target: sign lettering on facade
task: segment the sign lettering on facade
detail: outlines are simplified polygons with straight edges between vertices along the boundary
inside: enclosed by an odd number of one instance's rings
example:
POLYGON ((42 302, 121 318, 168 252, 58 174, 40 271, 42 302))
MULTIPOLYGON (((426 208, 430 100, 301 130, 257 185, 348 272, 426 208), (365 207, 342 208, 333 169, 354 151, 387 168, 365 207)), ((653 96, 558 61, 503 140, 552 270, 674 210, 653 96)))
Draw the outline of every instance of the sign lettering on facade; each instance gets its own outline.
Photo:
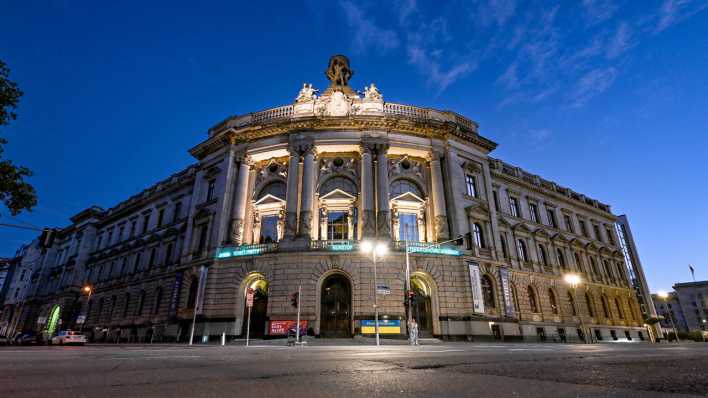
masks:
POLYGON ((473 298, 473 311, 476 313, 483 313, 485 312, 483 299, 482 294, 479 264, 475 262, 469 262, 469 268, 470 280, 473 298))
MULTIPOLYGON (((286 335, 290 329, 294 330, 296 322, 295 320, 280 320, 276 321, 270 321, 268 331, 269 329, 269 335, 286 335)), ((307 320, 300 320, 300 335, 307 335, 307 320)))
POLYGON ((254 291, 252 288, 248 288, 247 293, 247 299, 246 303, 247 307, 253 307, 254 297, 254 291))
POLYGON ((515 313, 510 283, 509 278, 509 273, 508 268, 500 267, 499 271, 501 280, 503 297, 504 298, 505 310, 506 315, 510 317, 515 317, 515 313))
POLYGON ((180 293, 183 279, 183 271, 176 272, 175 281, 172 293, 169 307, 168 312, 168 318, 173 319, 176 317, 179 304, 180 293))

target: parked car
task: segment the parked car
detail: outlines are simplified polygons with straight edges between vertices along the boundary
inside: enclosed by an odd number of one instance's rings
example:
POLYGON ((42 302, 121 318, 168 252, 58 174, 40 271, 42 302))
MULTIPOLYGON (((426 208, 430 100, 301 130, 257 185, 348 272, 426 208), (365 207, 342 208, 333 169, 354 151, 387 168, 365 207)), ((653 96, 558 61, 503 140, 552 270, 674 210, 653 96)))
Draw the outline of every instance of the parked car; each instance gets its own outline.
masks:
POLYGON ((3 335, 0 335, 0 346, 5 345, 9 345, 10 343, 10 339, 7 337, 3 335))
POLYGON ((17 334, 13 340, 14 344, 19 345, 44 345, 44 340, 41 334, 37 334, 33 332, 28 332, 26 333, 21 333, 17 334))
POLYGON ((87 341, 86 336, 81 333, 82 332, 69 330, 65 330, 58 333, 58 334, 50 339, 50 344, 66 345, 71 344, 84 345, 87 341))

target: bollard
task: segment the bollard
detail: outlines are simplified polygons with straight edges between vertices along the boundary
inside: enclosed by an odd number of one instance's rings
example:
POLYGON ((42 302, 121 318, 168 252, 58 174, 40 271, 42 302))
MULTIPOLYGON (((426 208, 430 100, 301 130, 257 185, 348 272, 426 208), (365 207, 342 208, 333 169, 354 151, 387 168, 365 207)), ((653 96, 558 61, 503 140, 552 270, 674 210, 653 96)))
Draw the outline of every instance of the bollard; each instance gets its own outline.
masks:
POLYGON ((222 333, 221 344, 223 346, 225 346, 226 340, 226 336, 225 332, 222 333))

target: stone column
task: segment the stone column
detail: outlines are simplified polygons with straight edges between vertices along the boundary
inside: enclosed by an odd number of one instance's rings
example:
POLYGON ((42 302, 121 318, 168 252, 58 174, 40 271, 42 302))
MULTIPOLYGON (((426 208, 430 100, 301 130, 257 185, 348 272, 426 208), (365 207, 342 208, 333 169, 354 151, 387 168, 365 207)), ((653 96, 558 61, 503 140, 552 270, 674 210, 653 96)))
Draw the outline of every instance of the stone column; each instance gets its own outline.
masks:
POLYGON ((388 144, 378 144, 377 147, 377 228, 377 234, 380 239, 391 239, 391 234, 390 202, 389 193, 388 162, 387 158, 388 144))
POLYGON ((299 231, 298 235, 304 238, 311 239, 313 202, 314 196, 314 179, 316 168, 314 145, 310 144, 303 148, 303 172, 301 196, 301 202, 299 226, 299 231))
POLYGON ((374 185, 372 172, 373 166, 372 156, 374 149, 373 145, 364 142, 361 147, 361 182, 360 186, 361 194, 361 205, 362 229, 362 238, 370 238, 375 236, 376 230, 376 225, 374 201, 374 185))
POLYGON ((298 203, 299 157, 299 153, 295 147, 291 146, 289 149, 290 153, 288 171, 286 197, 285 222, 285 228, 284 239, 292 239, 295 237, 297 230, 297 209, 298 203))
POLYGON ((240 163, 238 170, 238 177, 232 213, 231 234, 232 242, 237 245, 242 245, 244 237, 243 234, 244 221, 246 210, 246 205, 248 194, 248 184, 250 168, 252 163, 250 158, 244 153, 238 155, 240 163))
POLYGON ((434 211, 434 223, 435 241, 441 241, 448 240, 449 238, 448 226, 444 193, 444 189, 442 179, 442 173, 440 161, 440 153, 433 150, 430 161, 431 172, 432 192, 434 211))

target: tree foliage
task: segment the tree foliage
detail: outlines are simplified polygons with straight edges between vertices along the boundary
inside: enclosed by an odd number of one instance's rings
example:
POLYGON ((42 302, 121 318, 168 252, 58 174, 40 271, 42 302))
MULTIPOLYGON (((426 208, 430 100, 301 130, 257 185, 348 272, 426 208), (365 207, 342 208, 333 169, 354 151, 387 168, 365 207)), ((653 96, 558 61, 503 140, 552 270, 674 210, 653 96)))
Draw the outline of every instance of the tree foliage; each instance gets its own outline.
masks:
MULTIPOLYGON (((33 186, 26 182, 25 178, 30 177, 33 173, 25 167, 17 166, 8 159, 3 159, 4 151, 3 146, 7 143, 6 139, 0 137, 0 199, 10 211, 12 215, 16 215, 23 210, 30 210, 36 205, 37 201, 36 191, 33 186)), ((9 69, 4 62, 0 59, 0 127, 8 124, 17 117, 15 112, 20 98, 23 94, 15 82, 9 80, 9 69)))

